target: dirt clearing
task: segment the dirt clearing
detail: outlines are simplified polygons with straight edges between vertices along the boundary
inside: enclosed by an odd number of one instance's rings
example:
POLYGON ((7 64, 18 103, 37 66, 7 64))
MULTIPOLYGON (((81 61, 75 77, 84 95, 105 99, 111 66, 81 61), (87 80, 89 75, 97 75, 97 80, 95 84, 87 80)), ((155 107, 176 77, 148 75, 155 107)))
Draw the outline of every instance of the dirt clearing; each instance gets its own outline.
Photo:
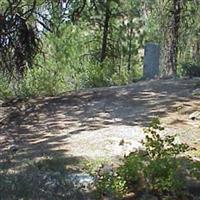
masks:
POLYGON ((1 164, 12 153, 12 167, 21 168, 24 162, 28 160, 35 160, 47 157, 63 156, 69 159, 69 165, 75 168, 82 159, 99 159, 103 158, 115 160, 132 150, 141 147, 140 141, 144 138, 143 129, 153 117, 159 117, 166 128, 166 133, 177 133, 180 140, 198 148, 200 147, 200 121, 196 119, 190 119, 189 116, 196 111, 200 111, 200 97, 192 95, 193 90, 197 88, 198 79, 192 80, 154 80, 135 83, 127 86, 95 89, 77 92, 67 93, 63 96, 55 97, 31 99, 25 102, 17 102, 0 108, 1 120, 0 136, 1 164), (10 152, 14 150, 15 153, 10 152))

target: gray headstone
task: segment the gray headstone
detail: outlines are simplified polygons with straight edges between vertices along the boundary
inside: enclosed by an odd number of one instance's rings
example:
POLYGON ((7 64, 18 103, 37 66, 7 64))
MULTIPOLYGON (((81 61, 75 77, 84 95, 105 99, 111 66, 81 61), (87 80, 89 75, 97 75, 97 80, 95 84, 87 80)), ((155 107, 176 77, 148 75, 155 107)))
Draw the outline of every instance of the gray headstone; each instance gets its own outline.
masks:
POLYGON ((159 67, 160 51, 160 45, 153 43, 147 43, 145 46, 144 57, 144 61, 143 74, 144 78, 155 78, 158 74, 159 76, 159 67))

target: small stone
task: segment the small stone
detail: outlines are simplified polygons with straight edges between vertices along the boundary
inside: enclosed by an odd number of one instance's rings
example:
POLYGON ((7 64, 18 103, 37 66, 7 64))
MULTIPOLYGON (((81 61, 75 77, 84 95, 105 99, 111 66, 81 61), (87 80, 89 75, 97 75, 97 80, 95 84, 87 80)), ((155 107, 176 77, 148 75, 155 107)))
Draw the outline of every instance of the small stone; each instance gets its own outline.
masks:
POLYGON ((9 149, 12 153, 16 153, 18 150, 18 146, 13 144, 13 145, 10 146, 9 149))
POLYGON ((119 145, 124 145, 125 142, 123 138, 121 141, 120 139, 119 145))
POLYGON ((200 112, 198 111, 196 111, 194 112, 189 115, 189 119, 196 120, 200 120, 200 112))
POLYGON ((100 173, 105 174, 103 173, 107 173, 112 174, 113 172, 113 165, 105 164, 104 163, 100 169, 100 173))

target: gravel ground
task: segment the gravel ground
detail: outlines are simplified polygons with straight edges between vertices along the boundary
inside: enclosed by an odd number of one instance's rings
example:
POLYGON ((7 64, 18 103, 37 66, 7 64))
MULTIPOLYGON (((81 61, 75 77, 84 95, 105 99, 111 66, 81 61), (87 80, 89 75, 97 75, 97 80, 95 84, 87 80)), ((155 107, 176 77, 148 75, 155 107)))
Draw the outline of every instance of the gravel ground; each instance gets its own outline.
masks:
POLYGON ((200 132, 200 124, 199 120, 188 118, 194 111, 200 111, 200 97, 192 95, 200 79, 189 79, 187 80, 152 80, 135 83, 127 86, 104 88, 100 88, 63 94, 62 96, 54 97, 31 99, 24 101, 20 100, 4 104, 4 107, 0 107, 0 147, 1 151, 0 156, 1 161, 10 154, 10 150, 13 145, 17 147, 16 152, 13 156, 14 161, 13 166, 20 168, 24 161, 38 159, 49 156, 50 157, 64 156, 70 160, 74 160, 71 165, 76 166, 82 159, 98 159, 104 157, 112 160, 116 160, 131 151, 141 147, 141 141, 144 137, 143 128, 146 127, 153 117, 159 117, 166 129, 167 134, 177 133, 180 140, 199 148, 200 144, 199 136, 200 132))

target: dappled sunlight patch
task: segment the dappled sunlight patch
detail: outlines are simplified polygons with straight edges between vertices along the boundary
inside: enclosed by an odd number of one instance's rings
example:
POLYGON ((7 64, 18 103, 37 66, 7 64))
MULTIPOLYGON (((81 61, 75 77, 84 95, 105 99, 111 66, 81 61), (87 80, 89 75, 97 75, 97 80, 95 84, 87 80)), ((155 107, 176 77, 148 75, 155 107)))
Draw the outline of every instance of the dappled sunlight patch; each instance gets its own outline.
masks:
MULTIPOLYGON (((20 173, 20 170, 27 171, 28 163, 30 160, 35 161, 42 160, 39 165, 41 169, 31 166, 40 174, 50 173, 57 174, 56 167, 58 169, 55 162, 51 160, 57 157, 71 157, 86 158, 90 160, 101 159, 103 158, 108 159, 108 163, 117 163, 125 155, 129 155, 130 152, 137 152, 138 149, 142 149, 141 141, 145 135, 142 127, 146 126, 151 119, 159 115, 166 128, 161 134, 163 137, 175 133, 179 142, 193 142, 195 147, 199 147, 199 124, 198 120, 189 119, 189 115, 199 107, 199 101, 188 95, 187 91, 191 86, 192 81, 186 84, 182 81, 177 81, 176 87, 174 87, 174 81, 166 80, 159 81, 141 82, 131 85, 123 87, 105 88, 94 89, 83 92, 73 92, 61 97, 55 97, 45 98, 34 101, 34 105, 27 106, 25 110, 23 108, 19 118, 8 118, 2 122, 0 129, 2 139, 0 142, 2 150, 0 154, 4 155, 5 159, 1 159, 1 166, 13 173, 20 173), (8 156, 8 146, 17 145, 20 149, 8 156), (181 120, 187 123, 183 124, 181 120)), ((58 160, 64 173, 80 169, 79 163, 66 164, 58 160)), ((120 178, 116 183, 118 188, 123 182, 120 178)))

